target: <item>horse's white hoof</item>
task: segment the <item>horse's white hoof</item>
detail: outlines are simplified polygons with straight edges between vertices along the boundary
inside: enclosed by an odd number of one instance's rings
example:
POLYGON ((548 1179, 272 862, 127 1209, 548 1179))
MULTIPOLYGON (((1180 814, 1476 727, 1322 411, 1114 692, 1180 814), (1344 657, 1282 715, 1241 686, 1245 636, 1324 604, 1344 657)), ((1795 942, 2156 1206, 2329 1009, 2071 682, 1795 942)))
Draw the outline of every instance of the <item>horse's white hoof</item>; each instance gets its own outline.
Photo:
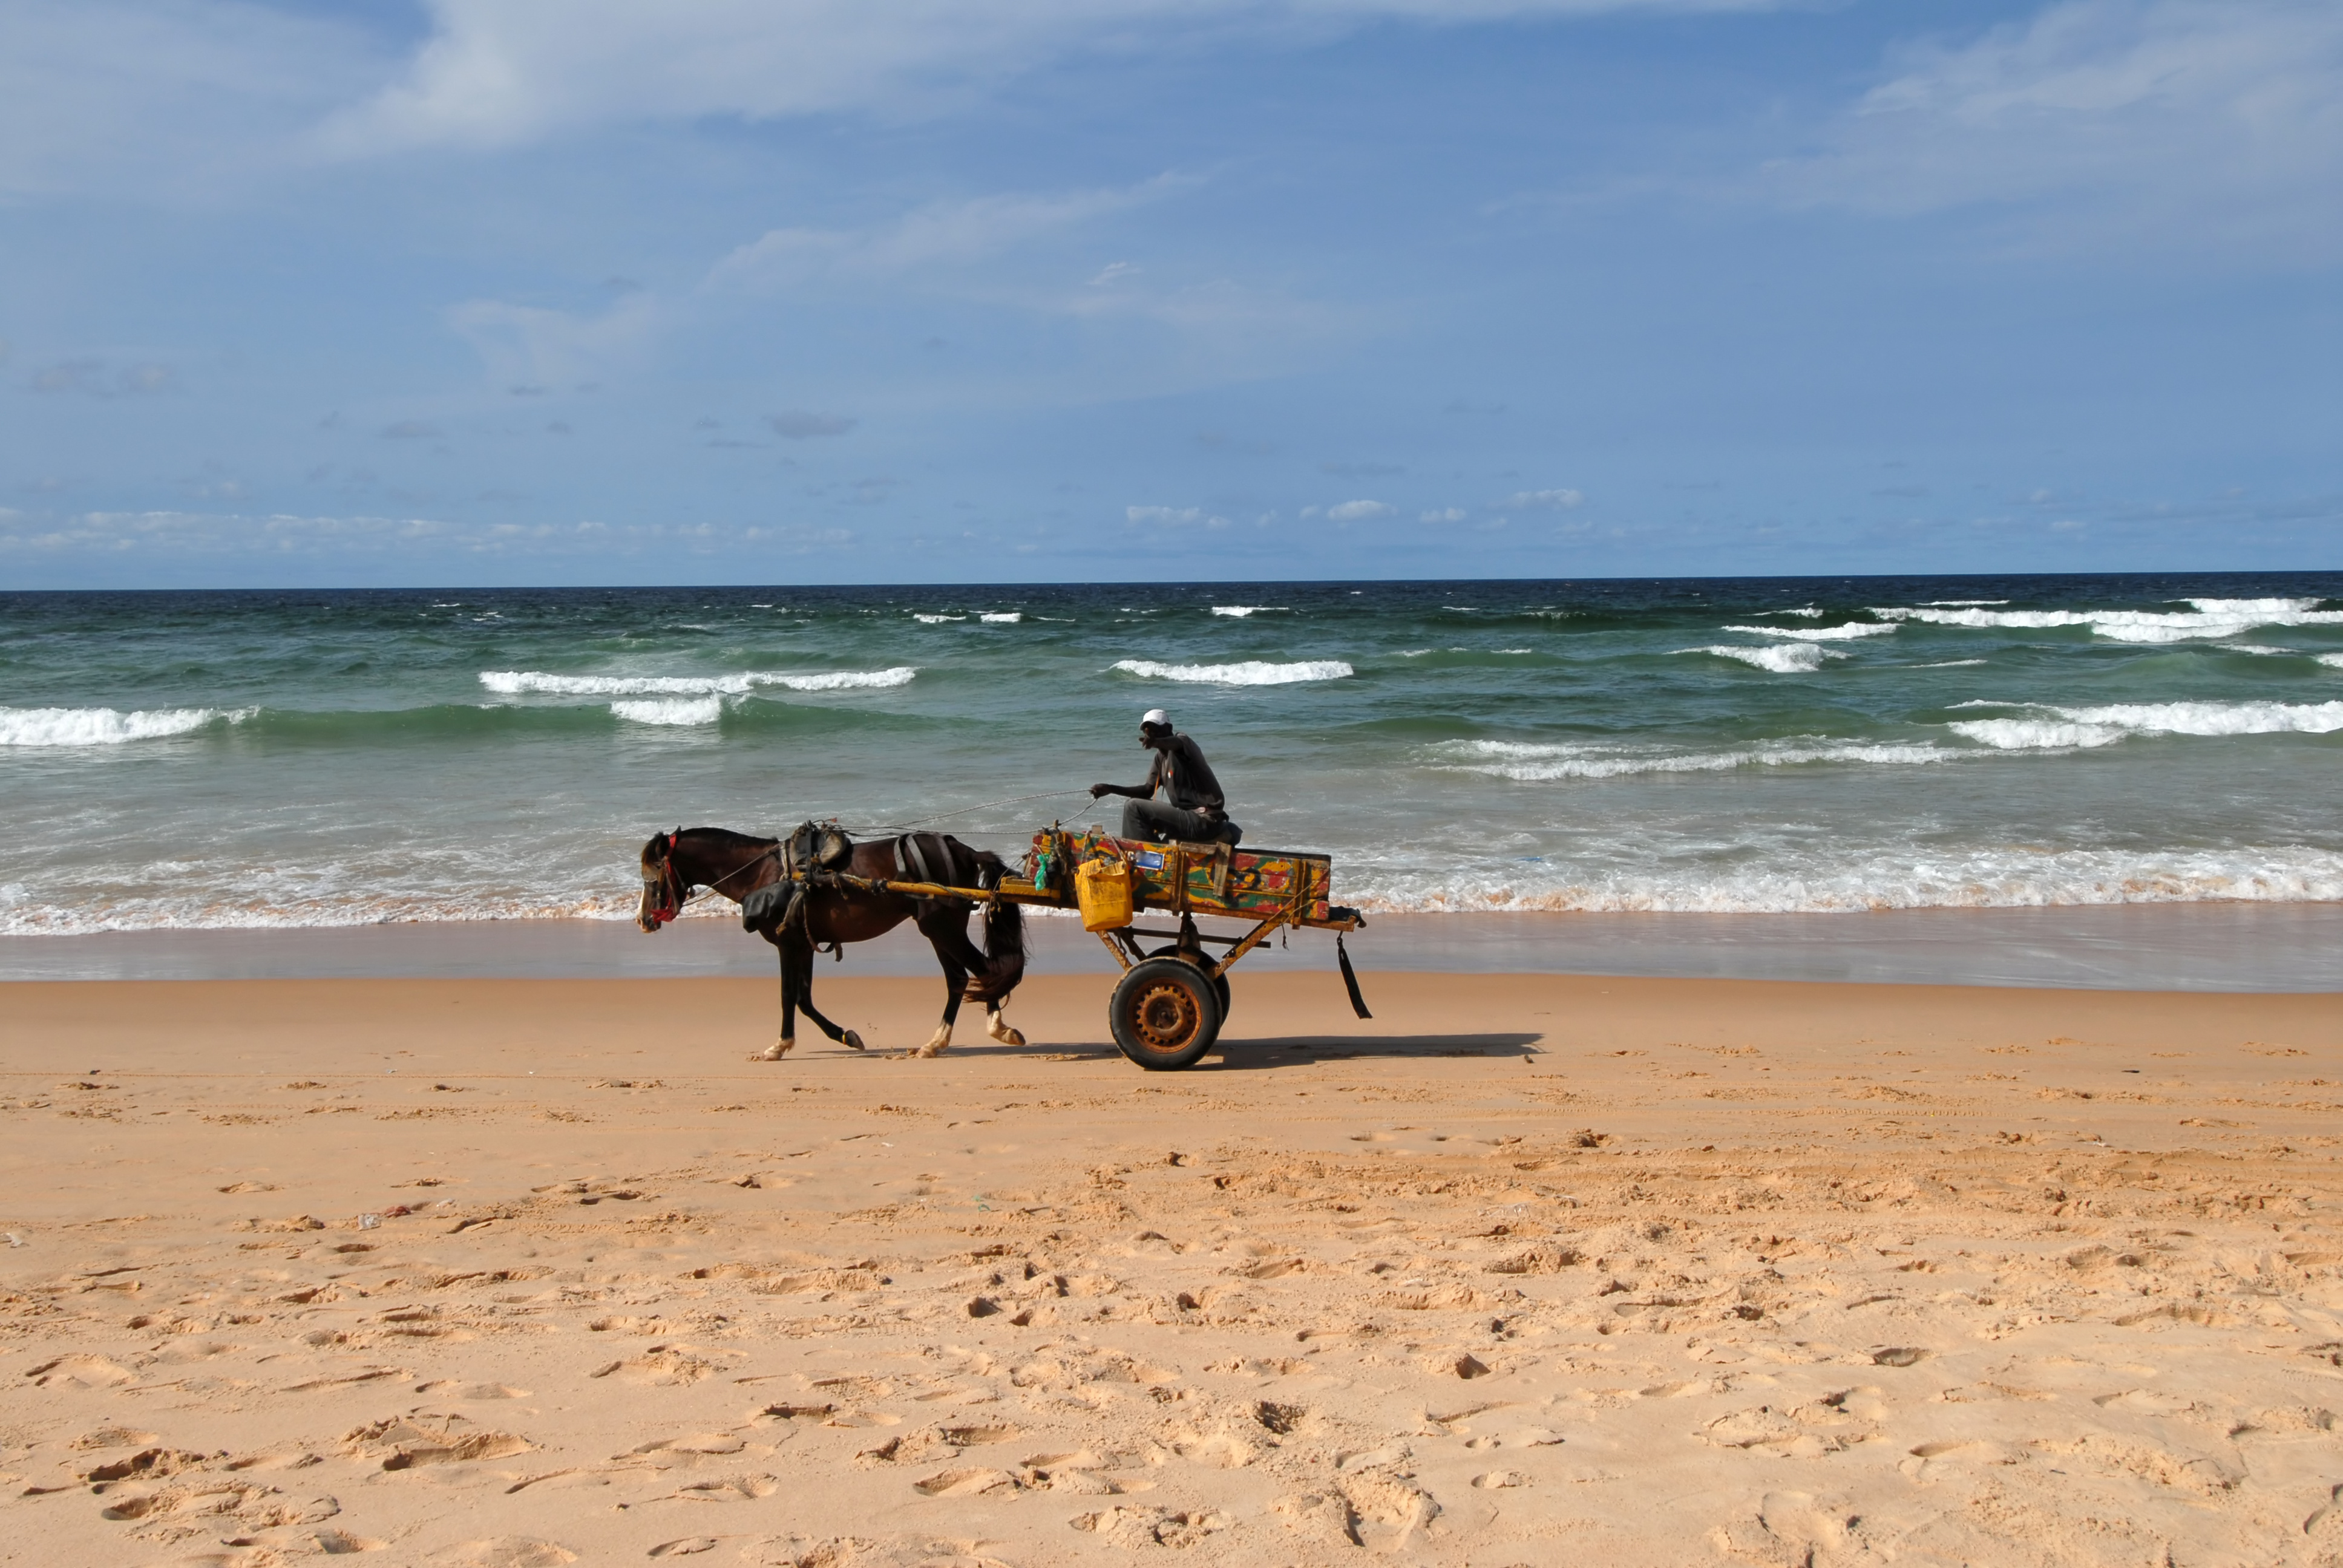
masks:
POLYGON ((762 1052, 754 1054, 749 1060, 752 1060, 777 1061, 786 1057, 794 1046, 794 1039, 778 1039, 774 1044, 762 1052))
POLYGON ((841 1043, 848 1049, 858 1051, 866 1050, 865 1043, 857 1031, 848 1028, 841 1035, 841 1043))
POLYGON ((933 1037, 914 1053, 920 1058, 932 1058, 941 1055, 950 1043, 951 1030, 947 1027, 939 1030, 933 1037))
POLYGON ((999 1013, 989 1015, 987 1029, 988 1035, 996 1041, 1013 1046, 1023 1046, 1028 1042, 1022 1033, 1012 1026, 1008 1025, 999 1013))

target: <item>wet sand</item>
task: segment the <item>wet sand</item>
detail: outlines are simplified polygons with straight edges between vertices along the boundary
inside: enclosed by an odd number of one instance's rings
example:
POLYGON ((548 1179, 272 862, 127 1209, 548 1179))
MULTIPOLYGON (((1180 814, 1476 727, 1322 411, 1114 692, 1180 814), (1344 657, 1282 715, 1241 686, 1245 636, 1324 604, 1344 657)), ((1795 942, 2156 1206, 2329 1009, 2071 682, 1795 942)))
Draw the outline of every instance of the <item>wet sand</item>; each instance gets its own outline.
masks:
MULTIPOLYGON (((2343 904, 2229 901, 2039 908, 1893 910, 1856 913, 1373 913, 1350 949, 1365 972, 1539 973, 2235 992, 2293 992, 2343 989, 2333 957, 2343 946, 2343 904)), ((352 927, 150 930, 80 935, 0 937, 0 980, 411 978, 669 978, 769 975, 774 955, 724 908, 693 915, 648 940, 629 921, 578 920, 417 922, 352 927)), ((1107 972, 1100 945, 1073 918, 1031 912, 1029 973, 1096 975, 1107 972)), ((854 950, 842 974, 926 977, 937 971, 930 946, 907 927, 854 950)), ((1249 954, 1243 971, 1334 969, 1332 940, 1320 932, 1249 954)))
POLYGON ((760 979, 23 983, 0 989, 0 1449, 5 1562, 262 1564, 379 1549, 385 1562, 509 1565, 663 1559, 841 1565, 1149 1560, 1247 1563, 2307 1563, 2343 1561, 2343 1236, 2337 1233, 2343 997, 2003 990, 1520 975, 1368 975, 1374 1022, 1353 1022, 1332 974, 1241 972, 1225 1051, 1188 1074, 1142 1075, 1105 1045, 1102 974, 1037 977, 1011 1010, 1032 1043, 1008 1049, 969 1028, 942 1060, 907 1060, 940 1000, 934 980, 820 978, 821 996, 875 1048, 856 1056, 806 1032, 788 1062, 748 1062, 772 1032, 773 987, 760 979))

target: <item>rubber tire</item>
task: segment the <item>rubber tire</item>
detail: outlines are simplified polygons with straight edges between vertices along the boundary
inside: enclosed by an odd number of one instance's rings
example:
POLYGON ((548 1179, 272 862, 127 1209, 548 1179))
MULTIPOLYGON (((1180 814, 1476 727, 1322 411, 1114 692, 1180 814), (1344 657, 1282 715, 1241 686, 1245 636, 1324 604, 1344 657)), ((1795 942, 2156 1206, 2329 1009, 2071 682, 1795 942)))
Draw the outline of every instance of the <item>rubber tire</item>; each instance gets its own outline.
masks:
POLYGON ((1148 1070, 1175 1070, 1187 1068, 1209 1051, 1216 1040, 1222 1020, 1218 997, 1208 974, 1181 959, 1150 958, 1132 966, 1117 983, 1109 1004, 1109 1024, 1118 1047, 1128 1059, 1148 1070), (1142 1030, 1139 1014, 1152 997, 1154 1008, 1171 1014, 1155 1031, 1142 1030), (1182 1021, 1189 1025, 1184 1035, 1166 1040, 1161 1031, 1166 1026, 1175 1027, 1182 1021), (1167 988, 1179 993, 1175 998, 1161 995, 1167 988))
MULTIPOLYGON (((1212 980, 1222 1009, 1222 1019, 1223 1027, 1231 1015, 1232 1000, 1228 976, 1224 973, 1212 976, 1212 980)), ((1162 947, 1147 955, 1150 959, 1158 958, 1181 958, 1180 950, 1175 947, 1162 947)))

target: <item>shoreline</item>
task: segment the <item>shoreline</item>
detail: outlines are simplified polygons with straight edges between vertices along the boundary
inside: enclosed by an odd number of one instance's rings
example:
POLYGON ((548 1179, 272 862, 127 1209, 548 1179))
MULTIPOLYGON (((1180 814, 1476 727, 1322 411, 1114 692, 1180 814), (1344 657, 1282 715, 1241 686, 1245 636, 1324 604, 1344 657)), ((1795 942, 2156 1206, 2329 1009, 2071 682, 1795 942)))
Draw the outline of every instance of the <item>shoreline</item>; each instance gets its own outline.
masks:
MULTIPOLYGON (((1563 974, 2245 993, 2343 990, 2343 903, 2207 902, 2013 909, 1939 909, 1847 913, 1746 914, 1483 912, 1373 914, 1348 945, 1361 973, 1563 974)), ((773 953, 729 918, 684 920, 649 938, 626 921, 568 920, 428 922, 337 928, 255 928, 0 937, 0 981, 377 978, 452 979, 760 977, 771 974, 773 953)), ((1107 958, 1070 917, 1029 919, 1030 974, 1106 973, 1107 958)), ((908 927, 817 968, 817 978, 934 975, 930 950, 908 927)), ((1332 940, 1306 930, 1248 954, 1240 973, 1333 969, 1332 940)))

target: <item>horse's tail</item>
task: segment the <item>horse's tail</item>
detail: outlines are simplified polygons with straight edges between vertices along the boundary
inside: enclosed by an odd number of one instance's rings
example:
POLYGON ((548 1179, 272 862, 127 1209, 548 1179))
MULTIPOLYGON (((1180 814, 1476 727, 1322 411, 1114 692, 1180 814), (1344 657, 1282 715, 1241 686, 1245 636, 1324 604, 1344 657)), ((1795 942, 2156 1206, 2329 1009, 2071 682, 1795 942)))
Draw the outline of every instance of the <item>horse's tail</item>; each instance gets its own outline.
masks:
MULTIPOLYGON (((996 1010, 1021 980, 1027 957, 1021 907, 1012 901, 1000 900, 986 905, 983 915, 985 972, 970 990, 981 990, 981 999, 996 1010)), ((975 850, 980 885, 988 888, 996 887, 1008 868, 997 855, 975 850)))

